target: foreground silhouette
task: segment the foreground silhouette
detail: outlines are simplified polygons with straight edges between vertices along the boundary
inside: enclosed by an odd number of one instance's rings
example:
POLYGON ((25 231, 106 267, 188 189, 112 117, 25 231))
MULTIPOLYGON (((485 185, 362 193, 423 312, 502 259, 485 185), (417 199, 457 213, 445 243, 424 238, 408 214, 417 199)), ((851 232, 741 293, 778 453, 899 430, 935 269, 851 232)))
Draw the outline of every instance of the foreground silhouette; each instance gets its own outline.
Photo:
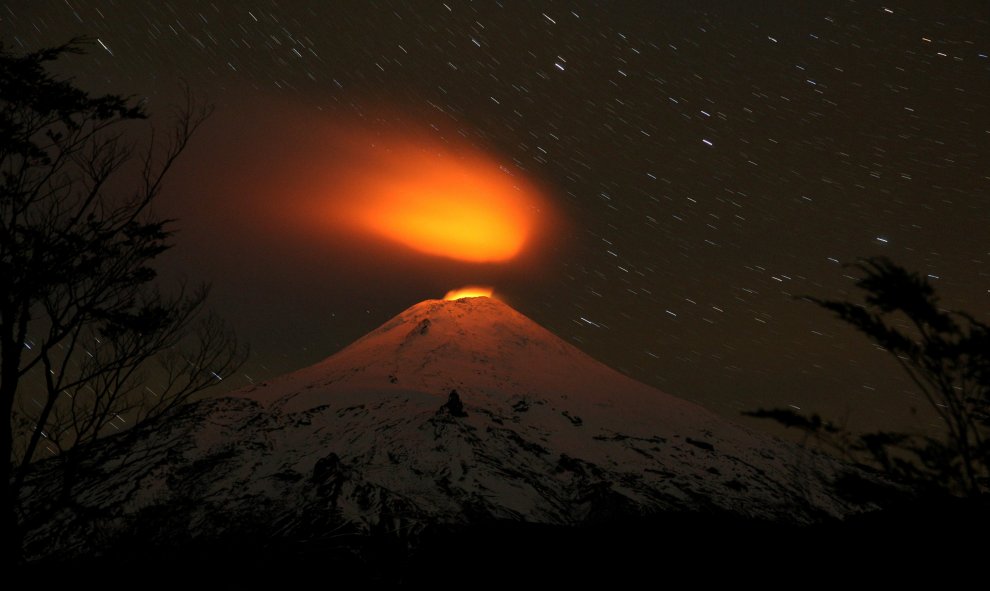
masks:
POLYGON ((818 416, 805 417, 788 409, 761 410, 747 414, 776 420, 789 427, 799 428, 850 458, 865 459, 893 480, 905 483, 927 494, 975 497, 985 496, 990 488, 990 327, 966 313, 940 309, 934 288, 926 278, 902 268, 886 258, 869 258, 852 265, 863 274, 856 284, 865 294, 863 304, 806 297, 866 335, 895 358, 944 425, 944 431, 938 436, 882 431, 853 437, 818 416))
POLYGON ((18 561, 22 534, 70 502, 83 465, 81 449, 106 434, 133 428, 162 416, 234 368, 243 356, 231 334, 217 319, 199 317, 206 294, 205 287, 166 296, 155 288, 152 262, 170 247, 171 224, 151 211, 166 175, 210 110, 197 108, 188 96, 170 133, 156 145, 153 133, 146 151, 135 153, 128 139, 134 125, 147 117, 141 106, 119 95, 93 96, 45 70, 52 62, 83 51, 84 41, 15 56, 0 45, 0 252, 0 460, 0 500, 3 561, 18 561), (57 472, 59 492, 24 512, 25 479, 34 461, 55 456, 62 468, 57 472), (153 370, 154 387, 145 380, 153 370))

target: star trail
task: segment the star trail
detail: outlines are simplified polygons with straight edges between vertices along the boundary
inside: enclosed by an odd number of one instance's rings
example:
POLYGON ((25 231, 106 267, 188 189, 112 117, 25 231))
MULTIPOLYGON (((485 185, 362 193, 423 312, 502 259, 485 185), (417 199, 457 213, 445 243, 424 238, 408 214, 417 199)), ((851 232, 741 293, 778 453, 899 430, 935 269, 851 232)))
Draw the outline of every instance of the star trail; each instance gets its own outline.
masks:
POLYGON ((214 307, 233 322, 255 353, 234 387, 301 367, 326 357, 407 307, 465 284, 491 285, 514 307, 609 365, 640 380, 734 418, 753 407, 790 406, 866 426, 925 425, 931 417, 911 412, 915 396, 893 361, 860 336, 796 295, 851 296, 853 278, 842 264, 879 253, 930 278, 947 308, 966 310, 985 323, 990 317, 990 7, 980 2, 622 2, 618 3, 159 1, 32 0, 0 3, 0 37, 8 51, 23 52, 86 36, 89 53, 66 60, 61 69, 91 91, 129 94, 145 101, 156 125, 164 126, 184 84, 217 109, 169 180, 160 208, 177 221, 176 248, 162 259, 162 277, 212 281, 214 307), (305 199, 361 199, 336 193, 328 172, 353 165, 332 139, 340 129, 367 129, 367 150, 388 150, 387 137, 412 131, 451 151, 462 145, 489 156, 509 175, 538 185, 558 224, 519 261, 476 263, 446 260, 350 236, 323 233, 288 214, 305 199))

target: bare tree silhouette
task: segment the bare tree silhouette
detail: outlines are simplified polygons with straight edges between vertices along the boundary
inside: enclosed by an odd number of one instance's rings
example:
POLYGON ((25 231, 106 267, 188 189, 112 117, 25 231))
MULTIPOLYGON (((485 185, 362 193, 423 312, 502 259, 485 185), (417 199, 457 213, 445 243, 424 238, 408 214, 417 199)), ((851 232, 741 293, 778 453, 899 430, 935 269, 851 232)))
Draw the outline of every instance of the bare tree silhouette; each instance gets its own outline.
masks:
POLYGON ((220 319, 204 312, 206 286, 164 294, 155 287, 154 259, 170 248, 171 220, 156 217, 152 207, 166 176, 211 110, 196 104, 187 88, 185 104, 177 109, 174 126, 164 139, 150 130, 150 139, 142 149, 127 141, 127 133, 147 117, 142 105, 119 95, 93 96, 46 71, 50 63, 68 54, 81 54, 87 41, 79 38, 61 46, 16 56, 0 45, 0 442, 4 560, 19 561, 20 533, 31 516, 20 511, 24 480, 33 460, 53 456, 64 464, 62 489, 69 496, 84 445, 106 434, 138 427, 160 417, 238 367, 246 353, 220 319))

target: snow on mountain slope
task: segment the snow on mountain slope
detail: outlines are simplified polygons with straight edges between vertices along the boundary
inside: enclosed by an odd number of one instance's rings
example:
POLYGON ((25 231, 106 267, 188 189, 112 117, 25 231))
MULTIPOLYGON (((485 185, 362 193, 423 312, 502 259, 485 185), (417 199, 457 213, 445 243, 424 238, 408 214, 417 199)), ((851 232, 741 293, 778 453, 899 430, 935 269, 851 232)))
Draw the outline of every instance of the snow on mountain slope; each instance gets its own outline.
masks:
MULTIPOLYGON (((102 508, 101 525, 88 524, 63 541, 66 548, 80 547, 88 527, 117 528, 165 511, 178 528, 215 536, 240 520, 263 521, 282 533, 315 535, 344 524, 361 532, 383 528, 415 532, 430 524, 502 519, 561 524, 666 511, 725 511, 751 517, 803 521, 859 510, 836 495, 832 480, 847 469, 839 463, 729 422, 696 405, 651 388, 604 366, 499 301, 487 298, 420 302, 327 360, 232 396, 201 401, 134 440, 106 441, 93 456, 99 476, 77 487, 79 504, 102 508)), ((65 535, 76 514, 67 511, 29 537, 41 541, 57 527, 65 535)), ((46 487, 43 469, 33 483, 41 491, 46 487)))
MULTIPOLYGON (((425 474, 449 474, 453 484, 465 493, 480 494, 509 486, 503 465, 515 463, 539 476, 559 478, 569 472, 561 457, 614 473, 610 489, 650 508, 686 508, 706 505, 768 516, 781 509, 780 500, 835 510, 825 488, 794 473, 796 463, 809 457, 792 446, 727 421, 694 404, 656 390, 604 366, 503 303, 489 298, 471 298, 452 301, 427 301, 416 305, 329 359, 244 394, 283 416, 311 413, 325 405, 338 413, 317 412, 327 432, 354 432, 348 439, 334 438, 341 458, 352 458, 395 491, 422 479, 406 472, 416 465, 425 474), (436 428, 432 438, 421 427, 432 420, 454 390, 468 415, 436 428), (339 413, 363 404, 378 405, 364 419, 339 413), (404 450, 403 470, 387 457, 404 450), (439 433, 448 427, 462 434, 453 441, 439 433), (444 442, 438 453, 433 444, 444 442)), ((530 511, 555 522, 582 518, 581 513, 547 506, 538 489, 521 481, 511 484, 520 489, 510 497, 495 497, 519 516, 531 517, 530 511)))

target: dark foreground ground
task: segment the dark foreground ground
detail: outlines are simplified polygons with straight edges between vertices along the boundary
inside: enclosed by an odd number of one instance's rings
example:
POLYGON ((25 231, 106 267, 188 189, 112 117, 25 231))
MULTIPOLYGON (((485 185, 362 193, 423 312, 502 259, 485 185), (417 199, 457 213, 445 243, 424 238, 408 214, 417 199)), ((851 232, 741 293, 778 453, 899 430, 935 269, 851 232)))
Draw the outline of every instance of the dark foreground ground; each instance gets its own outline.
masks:
POLYGON ((189 541, 178 547, 145 546, 137 539, 101 558, 30 565, 22 574, 52 583, 63 577, 78 582, 88 578, 146 583, 214 582, 258 585, 319 582, 323 588, 369 584, 434 588, 546 584, 560 586, 619 588, 688 580, 703 586, 709 583, 755 583, 773 588, 862 583, 866 579, 918 583, 918 577, 936 577, 943 582, 972 575, 981 589, 990 573, 990 498, 974 501, 944 500, 913 503, 844 521, 803 527, 770 524, 717 515, 669 515, 576 527, 563 527, 501 522, 430 533, 411 551, 407 542, 392 536, 361 537, 341 535, 308 542, 242 534, 233 539, 189 541))

